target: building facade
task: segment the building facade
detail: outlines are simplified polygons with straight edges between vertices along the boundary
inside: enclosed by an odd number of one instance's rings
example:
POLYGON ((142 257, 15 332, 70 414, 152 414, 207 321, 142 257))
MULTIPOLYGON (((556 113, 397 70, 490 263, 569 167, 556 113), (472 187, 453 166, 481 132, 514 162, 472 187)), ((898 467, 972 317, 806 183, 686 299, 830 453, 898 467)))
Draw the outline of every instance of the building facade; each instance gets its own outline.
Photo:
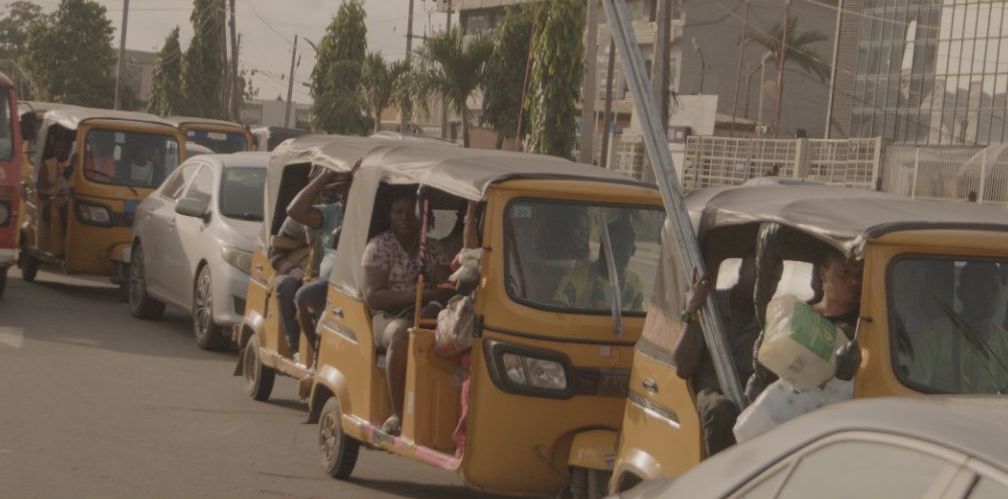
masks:
POLYGON ((1002 0, 845 0, 841 14, 834 90, 831 97, 830 137, 858 137, 881 136, 892 142, 915 144, 986 144, 1004 142, 1008 136, 1008 49, 1008 4, 1002 0))

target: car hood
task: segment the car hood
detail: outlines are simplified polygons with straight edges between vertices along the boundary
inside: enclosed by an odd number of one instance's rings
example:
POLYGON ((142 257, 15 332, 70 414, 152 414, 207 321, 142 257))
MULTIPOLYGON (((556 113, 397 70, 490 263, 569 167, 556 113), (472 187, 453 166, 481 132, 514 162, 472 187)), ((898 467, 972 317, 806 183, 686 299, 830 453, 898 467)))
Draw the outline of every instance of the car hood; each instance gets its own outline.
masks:
POLYGON ((252 252, 255 244, 256 237, 261 229, 262 222, 251 221, 229 218, 221 216, 221 223, 218 227, 217 236, 222 244, 250 252, 252 252))

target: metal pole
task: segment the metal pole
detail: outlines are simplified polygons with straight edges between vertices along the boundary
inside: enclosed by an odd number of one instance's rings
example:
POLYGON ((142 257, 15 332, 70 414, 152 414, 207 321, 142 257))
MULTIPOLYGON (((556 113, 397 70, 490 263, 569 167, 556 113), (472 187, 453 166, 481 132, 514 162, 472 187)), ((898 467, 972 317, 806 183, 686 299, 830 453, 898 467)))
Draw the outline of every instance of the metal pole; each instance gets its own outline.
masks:
POLYGON ((986 184, 987 153, 988 149, 986 147, 983 151, 981 162, 981 171, 979 189, 978 195, 977 197, 978 203, 983 203, 985 197, 984 193, 986 184))
POLYGON ((832 114, 833 96, 836 82, 837 64, 839 54, 840 40, 840 34, 841 20, 845 11, 844 4, 844 0, 838 0, 837 11, 837 16, 834 39, 834 50, 833 50, 829 85, 828 90, 828 96, 825 133, 824 138, 830 138, 832 114))
POLYGON ((780 125, 782 109, 782 103, 784 79, 784 68, 787 57, 788 47, 788 39, 789 23, 791 0, 786 0, 785 5, 784 23, 782 27, 781 42, 778 60, 778 80, 777 97, 774 128, 775 138, 779 138, 780 134, 780 125))
POLYGON ((294 77, 295 64, 297 53, 298 36, 296 33, 293 43, 293 48, 290 69, 288 76, 287 104, 285 113, 284 126, 290 127, 290 121, 292 106, 292 96, 294 77))
POLYGON ((117 110, 121 108, 121 88, 125 62, 126 39, 127 31, 128 16, 129 0, 123 0, 123 16, 122 20, 120 46, 117 65, 113 108, 117 110))
MULTIPOLYGON (((414 4, 414 0, 409 0, 407 27, 406 46, 405 62, 408 68, 410 65, 412 49, 413 27, 414 4)), ((408 114, 408 97, 404 96, 400 103, 400 133, 407 134, 407 126, 410 120, 408 114)))
MULTIPOLYGON (((669 5, 669 0, 657 0, 656 22, 657 26, 651 77, 652 94, 659 107, 661 121, 663 126, 667 125, 667 120, 668 106, 664 105, 668 89, 668 82, 665 78, 669 58, 670 30, 669 26, 671 5, 669 5)), ((667 126, 663 129, 667 137, 667 126)))
POLYGON ((594 157, 595 113, 595 107, 597 99, 597 90, 598 74, 597 70, 598 48, 598 7, 597 0, 587 0, 585 48, 585 71, 582 100, 581 127, 581 138, 579 158, 580 163, 591 164, 594 157))
POLYGON ((764 96, 765 72, 767 58, 765 53, 761 60, 761 67, 760 71, 761 79, 758 92, 759 97, 758 104, 758 115, 757 120, 762 126, 763 122, 764 96))
MULTIPOLYGON (((742 66, 744 58, 744 51, 746 43, 748 24, 751 4, 749 0, 745 0, 746 5, 742 27, 742 32, 738 44, 738 50, 736 74, 732 100, 731 136, 735 136, 735 125, 737 113, 737 106, 741 75, 742 66)), ((749 88, 747 85, 747 103, 749 88)))
POLYGON ((919 170, 920 152, 920 147, 916 147, 915 150, 914 161, 914 165, 912 179, 911 192, 910 199, 916 199, 916 193, 919 170))
POLYGON ((230 106, 231 119, 237 122, 240 118, 240 105, 242 94, 239 77, 239 54, 238 39, 236 27, 236 19, 235 0, 229 0, 230 16, 229 21, 231 49, 231 70, 232 84, 230 106))
MULTIPOLYGON (((441 112, 441 139, 447 139, 448 135, 448 104, 446 96, 441 96, 442 101, 441 112)), ((451 32, 451 20, 452 0, 447 0, 446 29, 446 34, 451 32)), ((466 105, 464 102, 462 105, 466 105)))
MULTIPOLYGON (((624 0, 602 0, 619 51, 628 83, 634 99, 635 112, 640 116, 649 157, 674 235, 674 241, 682 257, 680 261, 685 275, 697 274, 706 276, 705 263, 685 205, 682 188, 656 111, 657 107, 648 89, 643 59, 634 31, 631 18, 624 0)), ((704 337, 712 358, 717 377, 724 394, 740 408, 746 406, 743 392, 714 300, 711 295, 701 310, 700 317, 704 337)))
POLYGON ((612 113, 612 100, 616 50, 614 38, 611 34, 610 39, 609 54, 608 59, 605 97, 603 117, 603 131, 602 138, 601 153, 599 165, 603 168, 607 168, 610 144, 612 113))

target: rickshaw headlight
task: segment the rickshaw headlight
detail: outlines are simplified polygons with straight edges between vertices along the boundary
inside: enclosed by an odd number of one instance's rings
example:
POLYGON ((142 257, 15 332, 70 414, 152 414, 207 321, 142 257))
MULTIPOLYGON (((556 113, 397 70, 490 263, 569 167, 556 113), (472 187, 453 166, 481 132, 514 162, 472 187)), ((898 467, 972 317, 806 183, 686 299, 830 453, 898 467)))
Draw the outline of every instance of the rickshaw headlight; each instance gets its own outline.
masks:
POLYGON ((565 368, 561 363, 555 361, 519 355, 514 353, 504 353, 502 358, 507 375, 510 381, 514 383, 540 389, 562 391, 567 389, 567 382, 565 368))
POLYGON ((222 258, 229 264, 239 270, 247 274, 250 273, 251 267, 252 253, 237 248, 226 246, 222 246, 222 258))
POLYGON ((111 223, 111 215, 108 209, 102 206, 79 202, 77 204, 78 211, 80 218, 84 223, 106 225, 111 223))

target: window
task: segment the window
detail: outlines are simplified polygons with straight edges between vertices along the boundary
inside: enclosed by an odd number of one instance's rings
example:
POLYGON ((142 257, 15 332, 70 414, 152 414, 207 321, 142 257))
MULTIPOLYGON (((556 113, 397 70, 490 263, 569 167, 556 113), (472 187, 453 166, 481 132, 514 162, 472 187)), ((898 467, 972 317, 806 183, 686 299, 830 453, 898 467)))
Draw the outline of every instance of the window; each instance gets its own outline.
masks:
POLYGON ((233 133, 215 132, 196 130, 189 130, 186 134, 187 140, 206 147, 215 153, 223 154, 246 151, 248 146, 245 134, 241 133, 233 133))
POLYGON ((179 144, 173 137, 165 135, 97 129, 88 132, 85 143, 84 166, 85 177, 94 182, 135 187, 156 188, 179 164, 179 144))
POLYGON ((512 298, 536 307, 574 312, 608 314, 613 306, 614 289, 608 276, 613 266, 618 277, 623 313, 643 315, 658 266, 660 231, 665 212, 656 208, 605 206, 596 204, 542 200, 518 200, 508 204, 505 227, 505 256, 507 264, 507 290, 512 298), (612 259, 608 258, 603 249, 606 245, 612 248, 612 259))
POLYGON ((813 497, 820 499, 845 499, 853 497, 885 497, 889 499, 911 498, 916 499, 923 497, 943 469, 952 464, 939 457, 919 451, 884 443, 861 441, 848 441, 832 444, 815 450, 801 459, 778 495, 778 499, 801 499, 813 497))
POLYGON ((888 282, 891 295, 889 302, 890 327, 896 373, 907 385, 927 391, 979 394, 1008 393, 1008 334, 1006 324, 1008 261, 921 256, 900 258, 890 265, 888 282))
MULTIPOLYGON (((783 271, 774 296, 794 295, 802 300, 810 300, 813 296, 811 285, 813 267, 811 263, 799 261, 785 260, 783 266, 783 271)), ((725 290, 732 288, 738 280, 738 275, 741 258, 730 258, 722 261, 718 271, 716 289, 725 290)))
POLYGON ((266 168, 234 167, 228 167, 223 170, 223 175, 220 187, 219 200, 221 214, 226 217, 257 221, 263 221, 264 187, 266 168))
POLYGON ((200 169, 195 178, 190 185, 186 193, 186 197, 196 198, 200 198, 208 200, 212 197, 213 187, 213 174, 211 168, 205 166, 200 169))

